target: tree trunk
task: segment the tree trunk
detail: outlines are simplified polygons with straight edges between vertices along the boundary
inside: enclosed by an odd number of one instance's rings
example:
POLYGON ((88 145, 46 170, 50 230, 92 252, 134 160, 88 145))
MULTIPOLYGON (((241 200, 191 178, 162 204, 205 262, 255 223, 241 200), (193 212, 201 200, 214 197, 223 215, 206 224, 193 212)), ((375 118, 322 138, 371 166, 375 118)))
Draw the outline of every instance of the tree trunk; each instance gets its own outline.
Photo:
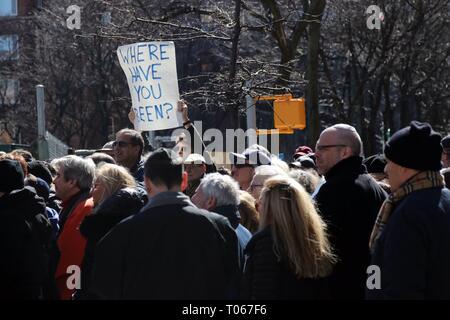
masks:
MULTIPOLYGON (((307 141, 308 145, 314 145, 318 138, 321 130, 320 125, 319 102, 318 73, 319 52, 320 40, 320 32, 321 24, 317 22, 313 22, 309 24, 308 54, 307 76, 308 82, 306 93, 306 105, 308 116, 307 122, 308 126, 307 141)), ((326 4, 326 0, 317 0, 316 6, 310 6, 316 8, 319 14, 323 12, 326 4)))
POLYGON ((239 48, 239 40, 241 29, 240 19, 241 9, 241 0, 235 0, 234 25, 232 43, 232 49, 230 62, 229 81, 229 88, 228 90, 229 94, 229 98, 236 102, 229 110, 233 127, 234 129, 240 128, 240 117, 239 110, 240 102, 234 94, 234 90, 233 85, 235 81, 237 69, 237 60, 239 48))

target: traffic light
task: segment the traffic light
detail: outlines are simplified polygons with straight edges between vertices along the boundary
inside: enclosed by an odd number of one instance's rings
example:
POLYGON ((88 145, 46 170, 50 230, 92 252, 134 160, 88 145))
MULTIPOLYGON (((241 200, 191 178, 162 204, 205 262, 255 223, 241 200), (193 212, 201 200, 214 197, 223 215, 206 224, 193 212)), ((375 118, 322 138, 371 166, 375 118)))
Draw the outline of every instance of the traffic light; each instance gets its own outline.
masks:
MULTIPOLYGON (((306 126, 305 103, 305 98, 292 98, 292 94, 283 94, 285 95, 265 96, 259 96, 256 100, 273 100, 274 122, 274 126, 278 131, 279 134, 293 134, 293 129, 298 129, 303 130, 306 126)), ((272 130, 257 130, 258 134, 269 134, 274 133, 272 130)))
POLYGON ((298 129, 302 130, 306 127, 305 106, 305 101, 303 98, 293 99, 291 95, 290 98, 284 99, 275 100, 273 104, 274 112, 274 125, 276 129, 298 129))

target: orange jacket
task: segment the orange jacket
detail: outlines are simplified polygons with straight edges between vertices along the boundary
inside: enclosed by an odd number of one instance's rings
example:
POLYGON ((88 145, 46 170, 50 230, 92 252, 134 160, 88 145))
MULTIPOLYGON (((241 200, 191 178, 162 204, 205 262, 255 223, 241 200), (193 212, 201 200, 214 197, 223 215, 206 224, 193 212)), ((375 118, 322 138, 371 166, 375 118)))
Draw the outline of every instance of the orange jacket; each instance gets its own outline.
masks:
POLYGON ((55 277, 61 300, 70 300, 75 289, 69 289, 67 286, 67 279, 74 273, 67 273, 67 268, 72 265, 77 265, 81 269, 81 265, 83 260, 86 243, 86 239, 80 233, 79 228, 85 216, 90 214, 94 205, 92 198, 88 198, 77 205, 72 212, 65 223, 57 242, 60 252, 60 257, 56 271, 55 277))

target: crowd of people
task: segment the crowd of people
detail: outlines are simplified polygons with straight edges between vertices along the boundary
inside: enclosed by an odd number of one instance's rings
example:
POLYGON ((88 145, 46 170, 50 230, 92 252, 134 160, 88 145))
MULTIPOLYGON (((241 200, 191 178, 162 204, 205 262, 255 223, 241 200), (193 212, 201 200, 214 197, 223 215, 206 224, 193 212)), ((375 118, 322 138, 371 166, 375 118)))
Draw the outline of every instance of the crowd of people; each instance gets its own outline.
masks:
MULTIPOLYGON (((163 147, 144 155, 144 141, 140 133, 132 129, 120 130, 109 147, 110 154, 98 153, 85 158, 69 155, 46 162, 35 160, 30 152, 21 150, 0 154, 0 215, 2 223, 0 237, 2 287, 0 299, 53 299, 70 300, 103 299, 397 299, 450 299, 450 193, 449 187, 450 136, 443 138, 426 123, 414 122, 398 131, 386 142, 383 154, 364 157, 362 140, 354 127, 346 124, 333 125, 322 132, 314 148, 300 146, 292 153, 293 162, 284 162, 260 145, 251 145, 242 153, 230 153, 231 171, 224 167, 217 168, 207 153, 180 154, 163 147), (376 266, 379 271, 374 286, 368 286, 368 266, 376 266)), ((187 115, 187 106, 182 102, 179 107, 184 119, 184 127, 196 135, 187 115)))

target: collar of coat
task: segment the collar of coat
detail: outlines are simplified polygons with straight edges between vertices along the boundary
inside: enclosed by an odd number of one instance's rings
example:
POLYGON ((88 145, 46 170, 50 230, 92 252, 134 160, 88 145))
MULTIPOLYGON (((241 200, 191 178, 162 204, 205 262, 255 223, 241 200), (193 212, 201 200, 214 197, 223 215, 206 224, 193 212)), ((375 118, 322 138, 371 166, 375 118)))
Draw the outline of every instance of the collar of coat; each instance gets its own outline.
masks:
POLYGON ((225 205, 223 206, 219 206, 212 210, 211 211, 219 214, 226 217, 229 221, 234 230, 237 228, 239 224, 241 219, 240 214, 238 210, 238 206, 232 205, 225 205))
POLYGON ((325 178, 327 181, 331 178, 338 176, 343 176, 348 177, 351 175, 356 175, 368 173, 366 167, 362 164, 363 158, 359 156, 351 156, 351 157, 344 159, 340 161, 325 174, 325 178))
POLYGON ((146 210, 151 208, 169 205, 195 206, 190 200, 190 198, 181 192, 162 192, 152 197, 144 208, 146 210))
POLYGON ((132 167, 129 171, 130 171, 132 175, 134 175, 138 173, 139 169, 142 169, 142 171, 144 167, 144 163, 142 159, 140 157, 137 161, 132 167))

